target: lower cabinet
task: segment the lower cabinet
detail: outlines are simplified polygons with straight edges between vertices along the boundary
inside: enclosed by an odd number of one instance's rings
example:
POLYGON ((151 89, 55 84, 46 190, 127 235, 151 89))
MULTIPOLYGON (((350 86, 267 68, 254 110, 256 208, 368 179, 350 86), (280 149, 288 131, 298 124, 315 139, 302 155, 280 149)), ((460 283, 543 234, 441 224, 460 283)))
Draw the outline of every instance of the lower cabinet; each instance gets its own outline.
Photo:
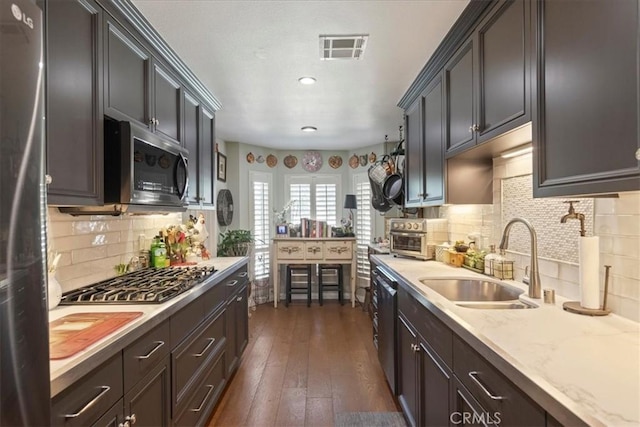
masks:
POLYGON ((480 425, 529 426, 546 426, 546 412, 490 363, 437 318, 408 292, 401 283, 399 289, 398 341, 397 345, 399 369, 398 400, 408 422, 413 426, 480 425))
POLYGON ((156 427, 205 425, 227 383, 229 376, 237 367, 241 356, 248 342, 247 268, 246 264, 230 274, 228 281, 215 284, 204 294, 115 354, 108 360, 52 398, 52 426, 95 426, 128 427, 151 426, 156 427))

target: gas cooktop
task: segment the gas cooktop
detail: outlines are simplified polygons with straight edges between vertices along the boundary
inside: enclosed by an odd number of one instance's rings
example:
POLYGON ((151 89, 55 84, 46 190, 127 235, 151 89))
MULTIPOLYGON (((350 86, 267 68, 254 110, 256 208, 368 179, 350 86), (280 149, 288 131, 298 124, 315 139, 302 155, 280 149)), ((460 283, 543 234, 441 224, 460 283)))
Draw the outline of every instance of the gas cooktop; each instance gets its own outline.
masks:
POLYGON ((155 304, 162 303, 192 288, 214 274, 217 270, 213 267, 173 267, 160 269, 147 268, 106 280, 71 291, 64 293, 60 305, 98 304, 155 304))

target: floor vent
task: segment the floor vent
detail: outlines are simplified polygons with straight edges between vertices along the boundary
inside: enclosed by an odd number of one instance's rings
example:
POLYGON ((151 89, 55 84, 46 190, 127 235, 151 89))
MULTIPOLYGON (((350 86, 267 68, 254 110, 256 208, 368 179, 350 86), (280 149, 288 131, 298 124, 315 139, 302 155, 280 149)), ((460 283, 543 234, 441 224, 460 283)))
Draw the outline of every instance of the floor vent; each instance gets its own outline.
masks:
POLYGON ((365 33, 360 35, 320 35, 320 60, 354 59, 357 60, 363 57, 369 36, 365 33))

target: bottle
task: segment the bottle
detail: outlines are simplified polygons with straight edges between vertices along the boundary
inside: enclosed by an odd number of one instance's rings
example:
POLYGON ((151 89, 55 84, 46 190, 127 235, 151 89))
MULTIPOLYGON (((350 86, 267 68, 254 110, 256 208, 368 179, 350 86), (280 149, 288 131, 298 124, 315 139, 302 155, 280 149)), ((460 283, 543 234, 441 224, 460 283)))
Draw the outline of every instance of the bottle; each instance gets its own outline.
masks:
POLYGON ((153 240, 158 242, 153 246, 152 253, 153 267, 158 268, 164 268, 167 264, 168 259, 167 258, 166 246, 164 242, 158 237, 153 240))
POLYGON ((490 253, 485 256, 484 261, 484 274, 488 275, 492 275, 493 271, 492 272, 493 264, 492 266, 493 261, 497 259, 499 257, 498 256, 495 249, 495 245, 490 245, 490 253))
POLYGON ((154 256, 155 248, 157 247, 159 240, 158 236, 154 236, 151 242, 151 243, 149 251, 149 260, 148 265, 151 267, 155 267, 154 256))

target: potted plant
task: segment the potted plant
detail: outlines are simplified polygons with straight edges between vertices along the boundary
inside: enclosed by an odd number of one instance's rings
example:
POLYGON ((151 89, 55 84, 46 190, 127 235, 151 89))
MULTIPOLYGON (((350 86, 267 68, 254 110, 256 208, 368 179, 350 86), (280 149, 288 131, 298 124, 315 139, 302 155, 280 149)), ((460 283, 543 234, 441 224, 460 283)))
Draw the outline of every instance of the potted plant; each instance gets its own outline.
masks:
POLYGON ((246 256, 249 252, 249 250, 254 240, 250 230, 236 229, 238 230, 228 230, 224 233, 220 233, 220 239, 217 248, 217 256, 221 257, 240 256, 246 256))

